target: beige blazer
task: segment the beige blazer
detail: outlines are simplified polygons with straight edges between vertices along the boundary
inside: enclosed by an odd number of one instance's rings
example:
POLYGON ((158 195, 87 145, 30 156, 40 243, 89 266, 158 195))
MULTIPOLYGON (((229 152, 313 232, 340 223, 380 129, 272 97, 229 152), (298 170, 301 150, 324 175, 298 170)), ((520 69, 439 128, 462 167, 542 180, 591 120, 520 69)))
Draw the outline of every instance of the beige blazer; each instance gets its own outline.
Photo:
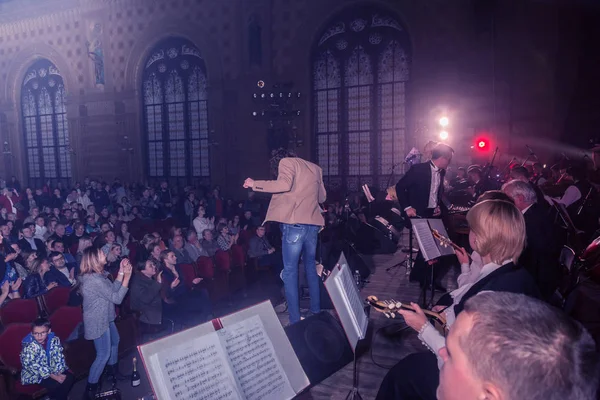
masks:
POLYGON ((319 204, 326 200, 326 191, 323 183, 322 170, 318 165, 299 158, 284 158, 279 162, 277 180, 264 181, 256 180, 253 190, 259 192, 273 193, 267 213, 265 221, 275 221, 288 224, 306 224, 324 226, 324 221, 319 204))

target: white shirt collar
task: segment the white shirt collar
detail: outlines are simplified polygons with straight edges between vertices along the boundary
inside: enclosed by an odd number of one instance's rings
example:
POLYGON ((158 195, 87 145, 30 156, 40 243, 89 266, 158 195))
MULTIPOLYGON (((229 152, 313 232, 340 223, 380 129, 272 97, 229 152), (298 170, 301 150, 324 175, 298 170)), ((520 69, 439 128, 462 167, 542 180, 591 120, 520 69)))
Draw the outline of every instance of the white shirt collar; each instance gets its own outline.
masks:
POLYGON ((534 203, 530 205, 529 206, 522 210, 522 214, 524 215, 535 203, 534 203))
POLYGON ((436 166, 433 162, 434 161, 430 161, 430 164, 433 171, 439 172, 440 168, 436 166))
POLYGON ((503 262, 500 265, 493 262, 484 265, 481 269, 481 271, 477 280, 478 281, 482 279, 500 267, 514 261, 512 259, 508 259, 503 262))

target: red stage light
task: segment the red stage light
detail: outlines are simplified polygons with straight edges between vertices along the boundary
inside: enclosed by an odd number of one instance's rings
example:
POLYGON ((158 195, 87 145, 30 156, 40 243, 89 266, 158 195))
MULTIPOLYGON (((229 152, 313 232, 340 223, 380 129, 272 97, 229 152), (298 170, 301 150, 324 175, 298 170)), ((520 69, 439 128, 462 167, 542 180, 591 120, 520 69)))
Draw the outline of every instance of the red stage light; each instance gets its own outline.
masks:
POLYGON ((478 138, 475 142, 475 143, 477 150, 482 151, 487 151, 489 147, 489 140, 486 138, 478 138))

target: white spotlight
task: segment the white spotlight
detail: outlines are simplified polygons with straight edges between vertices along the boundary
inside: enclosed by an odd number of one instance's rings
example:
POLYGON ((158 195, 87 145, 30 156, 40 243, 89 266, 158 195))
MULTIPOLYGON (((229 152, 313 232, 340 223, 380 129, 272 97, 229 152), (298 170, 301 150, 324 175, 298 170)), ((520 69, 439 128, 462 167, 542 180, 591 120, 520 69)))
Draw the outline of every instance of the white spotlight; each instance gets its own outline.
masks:
POLYGON ((445 127, 449 125, 449 118, 444 116, 440 118, 439 123, 442 127, 445 127))
POLYGON ((439 136, 441 140, 447 140, 449 135, 447 131, 441 131, 439 135, 439 136))

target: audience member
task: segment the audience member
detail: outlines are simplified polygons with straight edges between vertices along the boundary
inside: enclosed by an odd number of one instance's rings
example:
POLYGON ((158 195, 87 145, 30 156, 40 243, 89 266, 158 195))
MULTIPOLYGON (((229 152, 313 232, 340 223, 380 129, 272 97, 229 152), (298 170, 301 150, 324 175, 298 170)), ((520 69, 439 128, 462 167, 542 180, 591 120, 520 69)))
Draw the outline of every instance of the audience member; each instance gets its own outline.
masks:
POLYGON ((27 251, 34 251, 39 252, 40 256, 45 257, 47 253, 46 248, 43 241, 35 237, 34 239, 35 225, 31 223, 24 225, 21 231, 23 236, 18 243, 21 249, 27 251))
POLYGON ((202 289, 197 286, 203 279, 198 277, 193 279, 192 282, 184 282, 184 278, 177 264, 178 262, 175 253, 169 250, 166 250, 161 253, 161 268, 163 286, 165 289, 165 301, 163 305, 166 315, 171 319, 185 326, 192 326, 206 321, 212 317, 212 307, 206 290, 202 289), (186 287, 191 285, 192 289, 186 287))
POLYGON ((173 239, 173 243, 170 249, 174 252, 176 256, 179 263, 190 264, 194 263, 197 260, 192 258, 185 248, 185 243, 182 235, 176 235, 173 239))
POLYGON ((114 322, 116 316, 115 311, 115 304, 120 304, 128 291, 129 282, 132 272, 132 266, 128 259, 122 260, 119 271, 113 283, 109 280, 105 271, 106 257, 103 251, 90 246, 84 251, 80 269, 81 292, 83 297, 83 314, 85 339, 94 341, 96 352, 96 357, 90 369, 87 384, 85 391, 88 399, 94 399, 98 388, 98 383, 105 366, 107 375, 112 377, 114 382, 118 373, 118 347, 120 339, 119 334, 114 322))
POLYGON ((20 357, 22 367, 21 374, 21 383, 24 385, 30 385, 35 384, 40 385, 47 389, 49 397, 56 400, 67 400, 70 391, 74 383, 74 377, 68 369, 63 352, 64 352, 60 339, 52 332, 50 322, 44 318, 38 318, 32 324, 32 331, 22 341, 22 346, 20 357))
POLYGON ((31 273, 24 282, 24 298, 33 298, 43 294, 57 286, 64 287, 70 287, 71 283, 68 278, 51 265, 45 257, 39 257, 32 262, 31 273))
POLYGON ((201 241, 201 245, 203 249, 207 252, 210 257, 214 256, 217 250, 219 250, 219 246, 216 240, 214 240, 212 230, 209 229, 205 229, 202 233, 203 240, 201 241))
POLYGON ((197 217, 193 221, 193 225, 198 235, 203 235, 204 230, 211 230, 211 231, 215 228, 214 223, 214 216, 210 218, 205 217, 206 211, 204 206, 198 206, 197 217))
POLYGON ((233 236, 230 235, 228 227, 226 223, 220 223, 217 227, 217 231, 219 235, 217 239, 217 244, 220 250, 225 251, 230 250, 233 245, 236 244, 238 237, 237 235, 233 236))
POLYGON ((152 259, 144 261, 137 262, 136 268, 138 272, 133 278, 131 286, 131 308, 140 312, 140 321, 145 324, 154 325, 160 325, 162 322, 162 301, 161 297, 162 279, 162 273, 158 273, 159 267, 152 259))
POLYGON ((275 248, 270 244, 265 234, 266 231, 264 226, 259 226, 256 230, 255 235, 250 239, 248 249, 248 256, 251 258, 257 258, 259 266, 274 266, 281 270, 282 264, 282 255, 277 253, 275 248))
POLYGON ((208 253, 201 245, 196 232, 194 229, 189 229, 186 234, 187 240, 184 248, 187 252, 192 260, 197 261, 198 258, 202 256, 205 257, 209 257, 208 253))

